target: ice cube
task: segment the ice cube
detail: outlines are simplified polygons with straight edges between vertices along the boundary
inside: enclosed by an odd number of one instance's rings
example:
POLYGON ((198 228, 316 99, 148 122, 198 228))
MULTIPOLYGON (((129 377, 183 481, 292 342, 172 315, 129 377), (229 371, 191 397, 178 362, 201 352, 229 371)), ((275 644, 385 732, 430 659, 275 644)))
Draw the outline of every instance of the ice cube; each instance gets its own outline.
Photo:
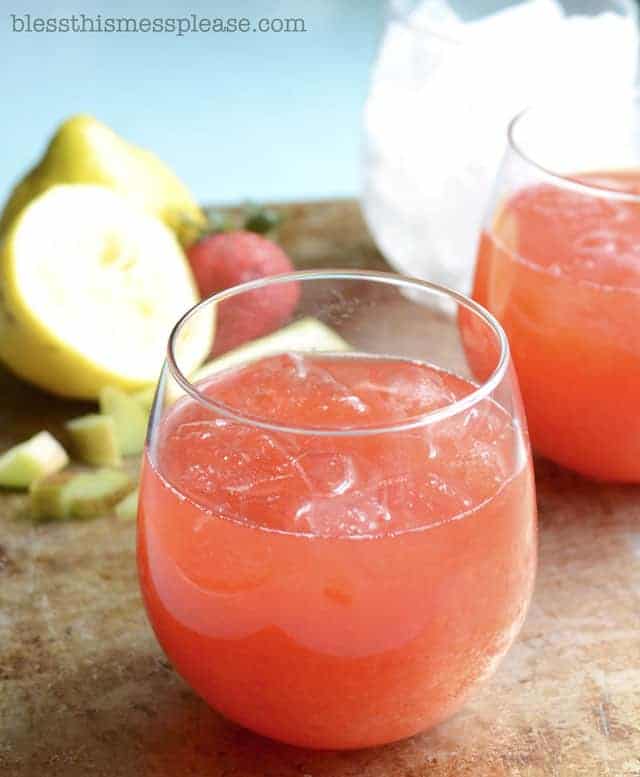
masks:
POLYGON ((392 520, 391 515, 385 504, 372 495, 360 492, 326 498, 316 496, 304 502, 296 513, 296 528, 300 531, 308 531, 321 536, 372 536, 385 531, 385 526, 392 520))
POLYGON ((211 387, 217 399, 239 413, 284 424, 322 426, 322 415, 327 417, 327 423, 336 426, 357 422, 368 409, 366 403, 335 376, 331 368, 319 358, 295 353, 288 353, 251 365, 251 377, 253 388, 251 392, 238 392, 232 383, 228 386, 222 383, 211 387))
POLYGON ((380 373, 376 373, 374 361, 369 374, 355 384, 354 390, 369 406, 374 407, 381 420, 388 422, 399 422, 423 415, 433 410, 454 402, 459 395, 451 384, 436 370, 426 369, 423 364, 404 361, 398 361, 393 371, 384 370, 380 373))
POLYGON ((438 445, 445 458, 447 476, 466 492, 473 494, 476 503, 492 496, 505 480, 513 476, 521 466, 519 455, 522 445, 518 430, 508 415, 490 400, 485 400, 460 415, 447 419, 438 431, 438 445))
POLYGON ((250 520, 262 520, 261 510, 267 505, 285 521, 292 509, 292 492, 307 493, 311 486, 303 467, 298 462, 296 449, 277 434, 223 419, 195 421, 180 424, 170 433, 180 452, 180 457, 168 457, 162 464, 170 481, 184 493, 210 509, 250 520))
POLYGON ((329 496, 342 495, 354 487, 358 480, 358 469, 355 462, 354 456, 335 451, 321 451, 307 450, 297 457, 297 465, 304 471, 305 480, 313 493, 322 496, 329 496))

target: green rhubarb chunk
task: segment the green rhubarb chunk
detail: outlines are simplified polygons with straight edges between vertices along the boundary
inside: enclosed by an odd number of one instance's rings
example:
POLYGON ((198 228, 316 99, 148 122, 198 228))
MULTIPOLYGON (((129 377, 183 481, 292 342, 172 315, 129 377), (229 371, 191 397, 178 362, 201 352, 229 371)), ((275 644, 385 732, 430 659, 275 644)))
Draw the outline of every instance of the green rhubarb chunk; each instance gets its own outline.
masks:
POLYGON ((68 463, 69 459, 64 449, 56 439, 47 431, 42 431, 31 438, 11 448, 0 456, 0 486, 19 489, 26 489, 36 480, 63 469, 68 463))
POLYGON ((112 417, 115 424, 115 428, 120 450, 123 455, 131 455, 138 454, 143 450, 146 434, 148 415, 139 402, 129 395, 119 389, 112 387, 104 387, 100 393, 99 400, 101 413, 112 417))
POLYGON ((99 414, 90 414, 71 420, 65 425, 70 439, 72 452, 75 458, 84 463, 96 466, 118 466, 121 462, 121 457, 115 422, 112 417, 99 414))
POLYGON ((121 470, 103 468, 89 472, 74 472, 68 471, 51 475, 32 484, 30 491, 32 513, 34 518, 40 520, 52 520, 85 519, 107 514, 134 489, 134 484, 126 473, 121 470))
POLYGON ((156 386, 155 384, 144 389, 138 391, 130 395, 131 399, 135 400, 143 409, 147 415, 149 414, 155 397, 156 390, 156 386))
POLYGON ((135 520, 137 515, 139 491, 136 489, 127 496, 120 502, 116 505, 115 512, 118 518, 127 521, 135 520))

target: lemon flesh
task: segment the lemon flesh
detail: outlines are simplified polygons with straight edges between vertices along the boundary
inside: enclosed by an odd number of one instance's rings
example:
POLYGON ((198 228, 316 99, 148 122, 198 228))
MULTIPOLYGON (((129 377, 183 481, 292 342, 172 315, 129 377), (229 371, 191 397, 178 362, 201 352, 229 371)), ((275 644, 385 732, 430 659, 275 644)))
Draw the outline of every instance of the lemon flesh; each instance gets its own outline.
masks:
MULTIPOLYGON (((197 289, 187 261, 174 235, 166 225, 106 187, 90 185, 61 185, 49 189, 21 212, 0 245, 0 358, 18 375, 59 396, 94 399, 107 384, 126 390, 137 390, 155 381, 161 368, 168 336, 177 319, 198 300, 197 289)), ((180 359, 194 370, 208 355, 213 334, 213 310, 210 315, 195 316, 188 322, 180 340, 180 359)))
POLYGON ((22 210, 36 197, 52 186, 59 184, 98 184, 111 188, 162 220, 175 232, 183 244, 194 239, 206 221, 204 214, 190 192, 175 174, 153 153, 129 143, 108 127, 89 115, 80 114, 71 117, 61 124, 53 136, 41 160, 15 187, 0 218, 0 234, 4 233, 22 210))

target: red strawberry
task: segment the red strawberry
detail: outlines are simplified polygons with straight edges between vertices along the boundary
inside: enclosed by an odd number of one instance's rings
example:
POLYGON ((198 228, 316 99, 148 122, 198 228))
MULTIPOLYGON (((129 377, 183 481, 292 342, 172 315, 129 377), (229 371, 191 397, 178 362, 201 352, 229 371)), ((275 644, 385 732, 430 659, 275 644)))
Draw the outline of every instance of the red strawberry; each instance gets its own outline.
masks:
MULTIPOLYGON (((188 248, 187 255, 201 295, 205 297, 244 282, 291 271, 293 267, 289 258, 277 244, 257 234, 242 230, 207 235, 188 248)), ((276 284, 239 295, 223 301, 218 305, 216 334, 212 355, 221 354, 247 341, 271 332, 287 320, 296 307, 300 292, 298 283, 276 284)))

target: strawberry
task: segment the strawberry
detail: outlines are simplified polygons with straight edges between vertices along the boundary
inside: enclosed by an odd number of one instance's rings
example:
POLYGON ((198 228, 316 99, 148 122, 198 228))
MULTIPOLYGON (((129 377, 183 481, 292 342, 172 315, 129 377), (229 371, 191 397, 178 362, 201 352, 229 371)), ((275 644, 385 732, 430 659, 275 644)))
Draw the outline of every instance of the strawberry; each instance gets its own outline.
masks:
MULTIPOLYGON (((247 281, 293 271, 293 267, 289 258, 277 244, 262 236, 245 230, 237 230, 206 235, 187 249, 187 255, 201 295, 205 297, 247 281)), ((299 283, 276 284, 239 295, 223 301, 218 305, 216 334, 212 355, 218 355, 238 346, 244 342, 269 333, 285 322, 293 313, 299 298, 299 283)))

